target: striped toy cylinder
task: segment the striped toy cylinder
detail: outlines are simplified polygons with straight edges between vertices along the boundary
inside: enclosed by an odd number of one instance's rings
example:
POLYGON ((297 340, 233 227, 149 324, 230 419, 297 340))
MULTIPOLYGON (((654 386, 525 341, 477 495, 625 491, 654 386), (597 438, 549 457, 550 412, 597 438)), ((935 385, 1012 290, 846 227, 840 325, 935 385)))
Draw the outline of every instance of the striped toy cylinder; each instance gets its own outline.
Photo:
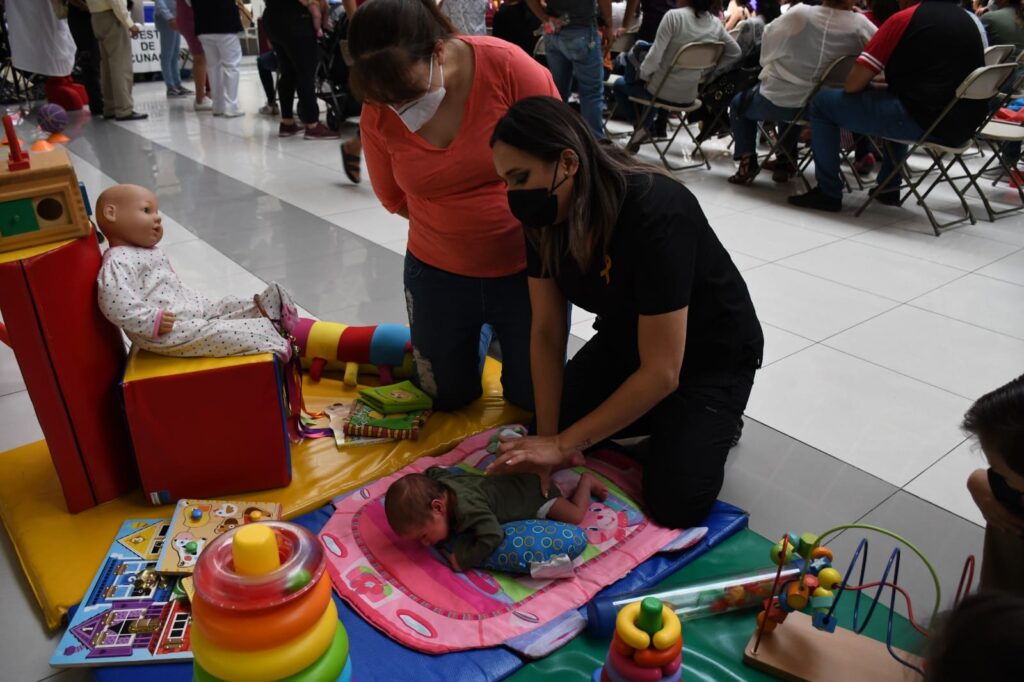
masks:
POLYGON ((194 657, 194 679, 198 682, 328 682, 353 680, 347 632, 338 618, 324 556, 317 540, 302 527, 277 521, 248 524, 231 530, 213 542, 201 554, 193 576, 196 590, 192 605, 191 647, 194 657))
POLYGON ((357 386, 359 374, 378 374, 382 384, 392 383, 397 379, 411 378, 413 371, 412 343, 408 326, 389 324, 369 326, 353 326, 340 323, 301 318, 292 332, 299 348, 303 367, 309 370, 310 377, 316 382, 325 370, 343 371, 345 385, 357 386))

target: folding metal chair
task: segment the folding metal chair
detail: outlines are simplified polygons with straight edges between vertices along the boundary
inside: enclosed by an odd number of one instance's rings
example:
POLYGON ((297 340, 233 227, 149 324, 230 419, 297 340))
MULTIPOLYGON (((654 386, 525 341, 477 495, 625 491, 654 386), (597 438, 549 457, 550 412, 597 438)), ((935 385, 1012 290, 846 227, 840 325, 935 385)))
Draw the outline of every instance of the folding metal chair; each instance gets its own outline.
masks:
POLYGON ((1005 63, 1011 57, 1016 47, 1011 44, 1002 44, 1000 45, 993 45, 985 49, 984 54, 984 65, 989 66, 1005 63))
MULTIPOLYGON (((787 125, 782 132, 776 136, 765 158, 770 158, 774 155, 778 158, 780 152, 791 165, 797 169, 797 174, 807 190, 811 189, 810 185, 803 172, 810 163, 812 156, 810 149, 801 156, 798 151, 797 158, 793 158, 782 143, 790 133, 795 133, 796 128, 810 125, 807 115, 808 108, 815 95, 824 87, 842 87, 845 83, 846 79, 856 60, 858 55, 848 55, 834 60, 822 73, 821 77, 803 101, 796 116, 788 121, 776 121, 787 125)), ((757 125, 761 135, 767 139, 771 139, 762 121, 758 121, 757 125)))
POLYGON ((649 141, 654 147, 666 168, 673 171, 690 169, 705 166, 709 171, 711 167, 701 147, 701 142, 697 140, 685 119, 685 114, 695 111, 701 107, 702 103, 698 97, 690 104, 675 104, 659 99, 660 94, 671 74, 679 70, 699 71, 703 76, 717 65, 724 50, 724 43, 716 41, 688 43, 678 50, 673 59, 672 65, 652 92, 652 98, 630 97, 630 101, 644 107, 637 120, 638 128, 652 110, 661 110, 678 119, 679 123, 663 147, 658 143, 662 141, 652 137, 649 141), (695 147, 693 154, 700 153, 703 162, 672 166, 667 157, 667 153, 673 144, 681 129, 685 129, 695 147))
MULTIPOLYGON (((976 220, 965 199, 966 190, 973 186, 978 190, 976 180, 963 161, 963 155, 974 145, 974 134, 959 146, 946 146, 928 139, 936 128, 956 105, 964 100, 987 101, 998 95, 1000 87, 1011 77, 1016 68, 1014 63, 980 67, 971 72, 957 88, 953 97, 932 124, 918 140, 903 140, 883 138, 891 158, 891 143, 908 145, 907 153, 886 178, 879 182, 876 189, 858 209, 855 214, 859 216, 872 202, 877 194, 883 192, 892 180, 898 176, 907 181, 910 191, 899 200, 901 205, 911 193, 924 209, 937 237, 941 231, 967 221, 974 225, 976 220), (944 223, 939 223, 925 200, 935 187, 942 182, 948 184, 960 201, 964 215, 944 223), (907 161, 916 150, 924 150, 933 162, 916 180, 912 177, 907 161), (957 163, 969 181, 968 185, 962 192, 948 172, 957 163), (939 174, 923 194, 918 189, 934 169, 939 174), (953 157, 948 163, 943 163, 947 156, 953 157)), ((991 118, 990 113, 978 128, 982 131, 991 118)))

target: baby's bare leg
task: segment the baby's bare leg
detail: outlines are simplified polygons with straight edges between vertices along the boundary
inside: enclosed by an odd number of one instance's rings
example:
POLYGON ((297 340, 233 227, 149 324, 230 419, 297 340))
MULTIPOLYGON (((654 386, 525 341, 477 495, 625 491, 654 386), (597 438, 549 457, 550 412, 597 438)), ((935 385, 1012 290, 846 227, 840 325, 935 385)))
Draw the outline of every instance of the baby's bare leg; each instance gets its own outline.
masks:
POLYGON ((580 478, 579 483, 571 498, 560 498, 552 506, 548 513, 547 518, 576 525, 582 522, 587 510, 592 495, 600 500, 606 499, 608 493, 607 488, 589 473, 583 473, 580 478))

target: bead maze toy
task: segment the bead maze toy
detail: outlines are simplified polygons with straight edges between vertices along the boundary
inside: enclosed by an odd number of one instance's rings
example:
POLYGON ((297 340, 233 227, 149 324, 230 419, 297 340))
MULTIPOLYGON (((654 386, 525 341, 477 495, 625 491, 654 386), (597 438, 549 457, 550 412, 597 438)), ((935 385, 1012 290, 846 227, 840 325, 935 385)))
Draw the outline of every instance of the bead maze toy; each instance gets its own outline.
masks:
POLYGON ((303 527, 283 522, 272 521, 241 526, 225 533, 202 552, 194 574, 192 650, 194 655, 194 679, 198 682, 268 682, 275 680, 316 682, 353 679, 348 638, 331 597, 331 582, 325 571, 326 562, 319 542, 303 527))
POLYGON ((611 643, 605 664, 593 672, 592 682, 678 682, 681 678, 681 669, 683 638, 681 622, 669 605, 654 597, 647 597, 642 600, 629 603, 619 610, 611 643))
POLYGON ((389 324, 370 326, 351 326, 339 323, 301 318, 292 332, 299 348, 303 367, 307 369, 311 379, 317 382, 324 370, 344 370, 344 383, 349 386, 357 386, 359 374, 379 374, 381 385, 394 383, 396 379, 410 378, 413 373, 412 345, 409 329, 403 325, 389 324))
MULTIPOLYGON (((747 665, 789 680, 810 680, 857 681, 872 679, 903 679, 907 668, 923 676, 920 657, 896 648, 892 645, 897 592, 904 597, 911 626, 926 638, 930 633, 916 622, 910 597, 898 584, 901 548, 896 546, 889 556, 883 573, 879 581, 865 582, 868 547, 868 538, 861 538, 844 575, 833 566, 833 552, 822 544, 824 540, 848 529, 865 529, 896 539, 918 555, 930 571, 936 594, 931 617, 934 623, 941 601, 941 590, 935 569, 919 550, 902 537, 883 528, 861 524, 850 524, 831 529, 820 535, 788 533, 770 549, 770 558, 779 567, 770 594, 757 617, 757 627, 745 650, 744 661, 747 665), (881 643, 863 635, 886 588, 892 591, 888 605, 886 641, 881 643), (854 592, 853 622, 850 629, 839 627, 835 609, 846 592, 854 592), (877 588, 864 619, 860 619, 861 591, 877 588), (798 574, 783 575, 783 566, 794 560, 802 564, 798 574), (850 580, 859 559, 860 563, 859 584, 850 580), (822 633, 832 633, 827 640, 822 633), (810 609, 811 616, 801 612, 810 609)), ((974 556, 966 559, 953 606, 970 590, 974 572, 974 556)))
MULTIPOLYGON (((590 633, 599 637, 609 637, 614 632, 617 613, 628 604, 639 602, 648 597, 657 599, 672 609, 682 622, 728 612, 762 606, 765 599, 771 595, 777 570, 775 565, 763 569, 738 573, 707 579, 694 584, 661 591, 642 590, 615 595, 598 596, 587 605, 587 620, 590 633)), ((789 564, 783 568, 781 575, 784 580, 799 575, 800 567, 795 564, 789 564)))

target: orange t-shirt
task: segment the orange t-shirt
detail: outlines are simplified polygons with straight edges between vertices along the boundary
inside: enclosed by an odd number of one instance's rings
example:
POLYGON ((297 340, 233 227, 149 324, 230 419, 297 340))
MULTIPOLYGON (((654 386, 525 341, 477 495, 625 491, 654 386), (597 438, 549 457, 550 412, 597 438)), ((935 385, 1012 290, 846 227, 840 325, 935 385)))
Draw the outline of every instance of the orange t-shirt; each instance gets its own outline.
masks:
POLYGON ((374 191, 385 208, 394 213, 407 205, 410 218, 408 249, 417 258, 430 265, 455 274, 476 277, 501 277, 522 271, 525 267, 525 243, 521 225, 509 211, 504 183, 495 172, 489 141, 497 122, 517 100, 536 95, 559 96, 548 70, 514 45, 495 38, 476 36, 457 36, 473 48, 475 59, 473 81, 461 126, 450 146, 441 150, 410 131, 389 107, 365 103, 360 124, 366 162, 374 191))

